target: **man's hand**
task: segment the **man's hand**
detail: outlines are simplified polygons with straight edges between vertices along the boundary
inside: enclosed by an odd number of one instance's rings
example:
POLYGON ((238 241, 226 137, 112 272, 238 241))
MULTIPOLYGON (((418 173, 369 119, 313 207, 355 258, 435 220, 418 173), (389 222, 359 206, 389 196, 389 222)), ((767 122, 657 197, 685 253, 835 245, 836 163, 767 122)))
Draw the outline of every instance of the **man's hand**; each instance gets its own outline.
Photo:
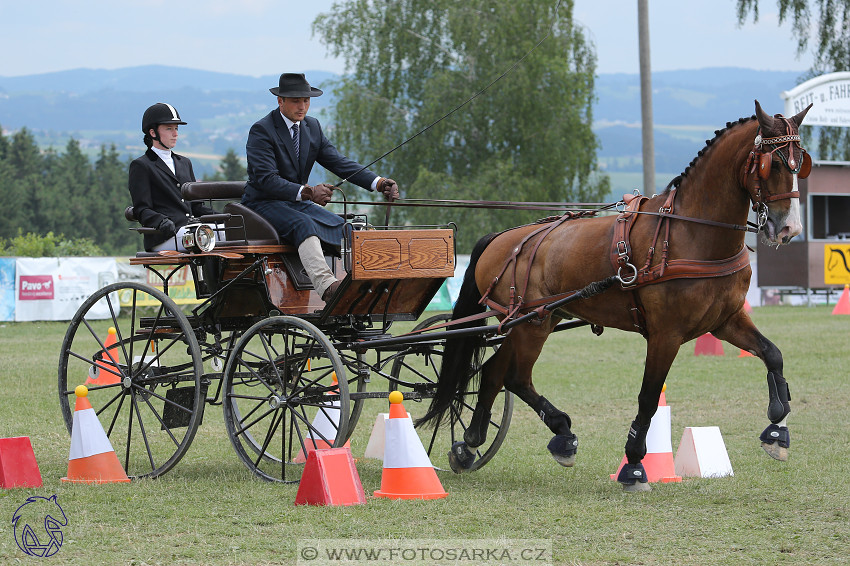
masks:
POLYGON ((400 198, 400 194, 398 186, 394 180, 387 178, 381 178, 377 184, 377 191, 381 192, 388 201, 392 202, 400 198))
POLYGON ((322 206, 326 206, 331 199, 332 193, 334 189, 333 185, 323 183, 313 187, 306 185, 302 188, 301 194, 303 200, 310 200, 322 206))
POLYGON ((177 231, 176 227, 172 220, 166 217, 161 221, 157 227, 157 230, 162 234, 169 238, 173 236, 177 231))

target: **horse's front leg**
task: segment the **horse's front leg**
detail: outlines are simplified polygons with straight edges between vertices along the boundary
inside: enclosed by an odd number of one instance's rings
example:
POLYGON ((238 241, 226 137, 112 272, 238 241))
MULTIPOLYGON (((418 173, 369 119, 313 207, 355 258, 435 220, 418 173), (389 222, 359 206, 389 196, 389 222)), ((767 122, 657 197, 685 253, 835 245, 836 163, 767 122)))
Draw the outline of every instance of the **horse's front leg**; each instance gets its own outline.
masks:
POLYGON ((742 308, 720 328, 712 333, 716 336, 762 359, 767 369, 767 379, 769 400, 767 411, 767 416, 771 423, 760 435, 761 445, 772 458, 782 461, 787 461, 790 442, 790 434, 787 427, 787 416, 790 412, 790 394, 788 385, 783 375, 783 358, 780 350, 759 332, 746 312, 742 308))
POLYGON ((681 340, 671 337, 665 331, 650 336, 647 340, 647 350, 645 368, 641 390, 638 397, 639 405, 638 414, 630 426, 625 447, 627 461, 618 474, 617 481, 621 483, 626 491, 650 491, 645 469, 642 462, 647 452, 646 440, 652 419, 657 409, 660 396, 667 375, 681 345, 681 340))

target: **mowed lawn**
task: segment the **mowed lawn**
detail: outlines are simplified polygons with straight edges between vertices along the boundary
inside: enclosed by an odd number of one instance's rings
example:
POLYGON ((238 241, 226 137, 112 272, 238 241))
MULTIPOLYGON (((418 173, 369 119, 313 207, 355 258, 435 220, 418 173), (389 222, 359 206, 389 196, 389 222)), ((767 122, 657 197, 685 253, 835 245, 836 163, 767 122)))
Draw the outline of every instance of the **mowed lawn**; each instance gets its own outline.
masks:
POLYGON ((766 424, 767 390, 764 365, 727 344, 724 357, 694 356, 694 342, 684 345, 667 381, 674 453, 686 426, 719 426, 735 474, 731 477, 655 485, 651 493, 627 494, 610 477, 622 458, 627 429, 636 414, 645 344, 640 336, 608 329, 598 338, 586 328, 553 334, 534 370, 536 389, 571 416, 580 444, 575 468, 561 468, 545 450, 551 434, 528 407, 518 401, 507 439, 491 463, 467 476, 439 471, 447 499, 428 501, 393 501, 371 497, 381 482, 382 462, 362 457, 376 414, 387 409, 384 400, 368 400, 351 444, 368 504, 349 507, 293 506, 298 486, 266 483, 254 478, 236 457, 225 432, 220 406, 209 406, 190 451, 175 469, 158 479, 97 486, 64 484, 70 439, 61 418, 57 388, 57 358, 67 323, 0 323, 0 437, 30 436, 44 482, 42 488, 0 490, 0 564, 40 563, 17 549, 11 517, 29 496, 56 497, 68 517, 62 549, 41 564, 309 564, 298 556, 298 547, 317 539, 458 541, 531 539, 549 541, 556 564, 687 564, 702 565, 847 564, 850 555, 850 316, 831 315, 831 307, 779 307, 758 307, 751 315, 761 331, 782 349, 792 398, 790 459, 784 463, 771 460, 759 446, 758 436, 766 424))

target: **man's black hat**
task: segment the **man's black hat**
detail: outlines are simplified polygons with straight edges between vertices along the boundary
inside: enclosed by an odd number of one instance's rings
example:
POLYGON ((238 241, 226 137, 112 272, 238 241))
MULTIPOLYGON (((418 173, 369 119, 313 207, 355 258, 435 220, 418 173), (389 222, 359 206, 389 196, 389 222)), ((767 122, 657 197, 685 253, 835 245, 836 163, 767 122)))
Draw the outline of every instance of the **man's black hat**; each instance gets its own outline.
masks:
POLYGON ((279 86, 270 88, 270 91, 274 96, 299 98, 304 97, 317 97, 323 94, 323 91, 311 86, 307 81, 303 73, 285 73, 280 75, 279 86))

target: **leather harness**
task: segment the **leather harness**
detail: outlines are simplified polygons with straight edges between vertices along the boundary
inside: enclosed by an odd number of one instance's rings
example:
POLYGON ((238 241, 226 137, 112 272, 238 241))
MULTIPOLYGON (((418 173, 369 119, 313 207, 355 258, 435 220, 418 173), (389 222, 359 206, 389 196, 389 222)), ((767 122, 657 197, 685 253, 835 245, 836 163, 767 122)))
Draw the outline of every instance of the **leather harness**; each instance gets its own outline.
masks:
MULTIPOLYGON (((611 263, 623 290, 629 292, 630 310, 636 330, 646 337, 648 333, 643 309, 636 290, 643 286, 676 279, 724 277, 735 273, 749 266, 749 254, 746 245, 734 256, 718 260, 668 259, 669 249, 670 221, 675 219, 738 230, 759 232, 767 219, 766 203, 784 199, 799 198, 799 192, 795 191, 774 195, 762 195, 761 181, 768 178, 773 154, 778 153, 787 169, 802 178, 807 176, 811 166, 811 158, 800 146, 800 138, 790 120, 782 117, 786 130, 786 135, 762 139, 759 127, 753 148, 741 172, 741 183, 748 190, 754 209, 758 214, 758 224, 755 228, 739 225, 678 215, 673 212, 678 186, 669 190, 664 205, 656 212, 639 210, 648 197, 639 194, 625 195, 618 205, 619 214, 616 218, 610 256, 611 263), (640 214, 658 216, 659 220, 643 266, 639 269, 631 263, 632 248, 630 234, 634 221, 640 214), (652 265, 662 231, 660 259, 652 265), (794 149, 802 151, 798 162, 795 158, 794 149)), ((559 226, 569 220, 594 214, 591 212, 568 212, 553 221, 549 219, 546 225, 526 235, 515 247, 498 274, 493 280, 478 303, 504 315, 503 323, 521 313, 536 311, 538 324, 550 314, 544 306, 573 294, 576 290, 528 301, 524 297, 530 277, 531 267, 542 241, 559 226), (504 306, 492 300, 489 296, 509 268, 512 274, 508 305, 504 306), (517 260, 524 247, 537 238, 528 258, 525 279, 517 292, 517 260)))

